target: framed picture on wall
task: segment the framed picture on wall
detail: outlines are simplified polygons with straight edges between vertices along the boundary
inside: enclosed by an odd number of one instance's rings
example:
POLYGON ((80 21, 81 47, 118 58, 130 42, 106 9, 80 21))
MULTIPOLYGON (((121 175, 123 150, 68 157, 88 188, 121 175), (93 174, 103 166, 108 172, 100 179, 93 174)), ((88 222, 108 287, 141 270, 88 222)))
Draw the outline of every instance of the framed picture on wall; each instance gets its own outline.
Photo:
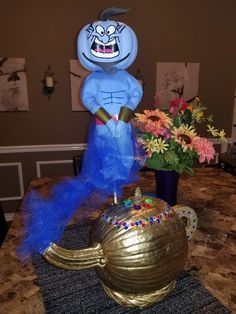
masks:
POLYGON ((164 109, 168 109, 169 107, 170 100, 177 98, 182 98, 187 101, 188 101, 199 95, 198 94, 199 84, 199 73, 200 63, 178 63, 162 62, 158 62, 156 66, 156 84, 155 105, 159 108, 164 109))
POLYGON ((5 57, 0 59, 0 111, 7 111, 11 112, 16 111, 28 111, 29 109, 28 95, 27 86, 26 69, 25 58, 9 58, 5 57))
POLYGON ((83 68, 77 59, 70 59, 70 71, 71 89, 71 90, 72 111, 87 111, 87 110, 83 105, 80 98, 80 92, 82 84, 84 80, 90 72, 83 68))

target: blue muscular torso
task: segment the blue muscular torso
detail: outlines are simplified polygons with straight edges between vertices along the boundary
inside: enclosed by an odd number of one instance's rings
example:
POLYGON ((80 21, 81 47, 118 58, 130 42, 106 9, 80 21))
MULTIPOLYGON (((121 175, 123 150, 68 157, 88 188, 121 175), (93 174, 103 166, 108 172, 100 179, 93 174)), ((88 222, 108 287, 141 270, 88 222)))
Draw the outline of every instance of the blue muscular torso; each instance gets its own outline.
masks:
MULTIPOLYGON (((122 185, 130 181, 133 174, 134 164, 136 153, 136 147, 130 122, 126 124, 125 132, 120 137, 114 137, 106 124, 94 123, 89 133, 87 149, 83 159, 83 173, 92 178, 93 184, 108 191, 120 191, 122 185)), ((118 117, 121 107, 127 107, 134 111, 142 97, 143 92, 140 83, 132 76, 127 72, 123 70, 118 70, 115 74, 110 74, 103 72, 93 72, 85 79, 81 94, 81 98, 85 106, 94 114, 100 107, 104 108, 114 119, 114 116, 118 117)))
POLYGON ((123 70, 119 70, 113 74, 108 74, 104 72, 92 72, 86 79, 83 85, 81 92, 81 98, 83 103, 88 110, 94 113, 101 107, 105 109, 110 115, 118 115, 121 107, 125 106, 133 110, 137 107, 142 97, 143 93, 140 83, 131 75, 127 72, 123 70))

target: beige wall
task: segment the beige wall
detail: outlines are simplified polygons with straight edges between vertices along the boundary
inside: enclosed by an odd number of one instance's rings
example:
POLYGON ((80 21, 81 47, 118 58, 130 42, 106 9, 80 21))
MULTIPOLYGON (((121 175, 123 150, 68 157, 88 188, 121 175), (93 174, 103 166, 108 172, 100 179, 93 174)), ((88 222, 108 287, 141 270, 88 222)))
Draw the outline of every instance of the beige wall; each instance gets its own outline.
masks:
POLYGON ((130 12, 117 18, 133 27, 138 37, 139 43, 139 53, 134 65, 129 70, 134 74, 139 67, 144 75, 146 83, 144 98, 139 108, 151 107, 153 96, 155 92, 155 70, 157 61, 168 62, 200 62, 200 97, 208 106, 210 111, 214 113, 216 125, 225 128, 230 137, 232 126, 233 104, 235 85, 235 52, 234 23, 236 4, 236 0, 158 0, 136 1, 128 0, 124 1, 38 0, 14 0, 10 1, 1 1, 0 19, 1 23, 0 32, 0 57, 26 57, 30 112, 8 113, 0 112, 0 146, 19 145, 73 143, 85 142, 87 125, 90 118, 88 112, 71 112, 69 65, 69 58, 76 58, 76 37, 81 27, 97 18, 98 12, 109 6, 116 6, 132 8, 130 12), (42 93, 41 80, 48 64, 52 65, 57 82, 56 90, 49 101, 42 93))
POLYGON ((81 142, 85 140, 85 130, 89 117, 87 113, 72 112, 70 96, 69 58, 76 58, 76 36, 82 26, 97 18, 98 12, 108 6, 118 6, 132 8, 129 13, 118 18, 132 26, 136 32, 139 40, 139 52, 137 60, 130 70, 133 74, 139 67, 143 73, 146 82, 145 95, 141 106, 151 106, 155 88, 155 69, 156 61, 177 61, 200 62, 200 95, 202 99, 214 113, 217 124, 231 132, 235 83, 233 60, 235 56, 234 22, 236 4, 235 0, 175 0, 121 1, 41 0, 14 0, 12 1, 1 1, 0 19, 1 23, 0 32, 0 55, 10 57, 26 57, 30 111, 26 113, 0 113, 0 145, 43 144, 81 142), (41 80, 48 64, 52 65, 58 82, 55 93, 49 101, 42 93, 41 80))

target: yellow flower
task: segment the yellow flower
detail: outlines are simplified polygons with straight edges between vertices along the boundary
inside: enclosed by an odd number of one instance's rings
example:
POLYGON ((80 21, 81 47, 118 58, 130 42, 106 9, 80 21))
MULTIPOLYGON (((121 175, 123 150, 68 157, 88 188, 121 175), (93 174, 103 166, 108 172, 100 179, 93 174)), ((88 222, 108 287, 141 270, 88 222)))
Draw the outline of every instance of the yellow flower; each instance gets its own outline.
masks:
POLYGON ((160 139, 162 138, 155 139, 157 138, 151 138, 150 140, 146 140, 144 144, 145 149, 148 155, 148 158, 150 158, 154 152, 160 153, 164 153, 164 152, 169 146, 170 145, 166 143, 165 140, 160 139))
POLYGON ((193 147, 193 140, 197 135, 194 128, 191 126, 185 125, 181 125, 179 128, 175 127, 173 128, 172 133, 173 134, 172 137, 174 138, 175 142, 179 143, 181 145, 184 152, 188 149, 192 149, 193 147))
POLYGON ((203 120, 204 116, 204 112, 202 111, 197 110, 193 110, 192 114, 193 120, 194 118, 197 122, 201 122, 203 120))
POLYGON ((217 137, 219 133, 218 130, 219 129, 217 129, 212 126, 208 124, 207 127, 207 132, 209 132, 213 137, 217 137))
POLYGON ((148 155, 148 157, 149 159, 156 150, 157 144, 157 139, 152 138, 149 140, 147 140, 143 142, 144 146, 145 149, 148 155))
POLYGON ((226 134, 225 132, 223 129, 219 132, 218 133, 219 138, 222 143, 226 143, 227 141, 226 136, 225 138, 226 134))
POLYGON ((168 150, 169 144, 166 143, 166 141, 160 138, 157 140, 157 142, 156 149, 157 153, 164 153, 165 150, 166 152, 167 148, 168 150))

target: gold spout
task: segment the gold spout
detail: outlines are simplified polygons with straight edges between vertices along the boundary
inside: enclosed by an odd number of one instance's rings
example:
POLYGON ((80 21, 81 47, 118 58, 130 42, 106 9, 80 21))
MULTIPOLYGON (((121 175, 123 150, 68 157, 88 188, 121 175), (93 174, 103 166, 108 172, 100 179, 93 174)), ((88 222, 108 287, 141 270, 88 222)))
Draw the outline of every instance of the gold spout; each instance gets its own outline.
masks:
POLYGON ((105 258, 100 244, 98 243, 91 247, 82 249, 75 250, 62 248, 62 247, 52 242, 51 244, 45 251, 43 255, 46 260, 51 264, 55 266, 63 269, 72 270, 77 270, 89 268, 98 266, 101 267, 105 266, 105 258))

